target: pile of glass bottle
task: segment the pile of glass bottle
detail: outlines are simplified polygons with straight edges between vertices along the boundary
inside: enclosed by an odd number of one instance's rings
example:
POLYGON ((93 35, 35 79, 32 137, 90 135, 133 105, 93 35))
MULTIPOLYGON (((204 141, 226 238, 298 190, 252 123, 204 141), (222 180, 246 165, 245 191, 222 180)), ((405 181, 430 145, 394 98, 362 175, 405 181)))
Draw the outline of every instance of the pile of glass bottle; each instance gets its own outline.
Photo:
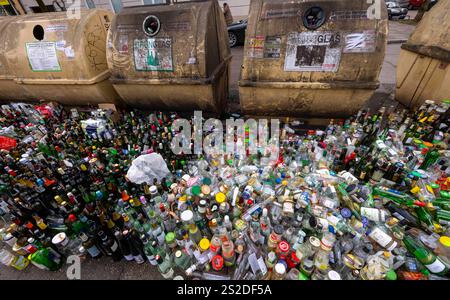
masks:
POLYGON ((36 109, 30 106, 8 105, 0 110, 0 134, 18 140, 18 145, 0 151, 0 238, 3 248, 0 252, 0 267, 9 266, 21 270, 31 264, 45 270, 57 270, 64 265, 65 257, 76 255, 82 258, 112 257, 113 261, 127 260, 131 263, 154 265, 164 278, 209 279, 371 280, 376 279, 396 280, 447 279, 450 263, 450 171, 449 130, 450 104, 428 101, 414 112, 382 108, 373 114, 365 110, 341 123, 331 122, 327 129, 300 131, 296 122, 284 124, 281 136, 281 151, 276 163, 267 164, 267 154, 215 156, 174 155, 169 146, 173 136, 171 124, 179 115, 163 113, 122 112, 119 120, 112 121, 113 116, 101 110, 90 113, 103 129, 84 123, 90 114, 73 110, 66 112, 53 106, 36 109), (172 175, 158 182, 136 185, 127 180, 125 175, 134 158, 150 152, 159 152, 166 160, 172 175))

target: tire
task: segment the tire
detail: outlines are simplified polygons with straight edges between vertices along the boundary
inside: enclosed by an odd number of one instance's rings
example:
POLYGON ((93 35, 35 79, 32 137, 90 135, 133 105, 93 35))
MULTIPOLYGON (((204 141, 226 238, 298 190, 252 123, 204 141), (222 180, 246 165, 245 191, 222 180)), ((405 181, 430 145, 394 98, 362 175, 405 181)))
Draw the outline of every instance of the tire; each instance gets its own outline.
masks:
POLYGON ((228 32, 229 40, 229 44, 230 48, 235 47, 238 43, 238 38, 236 34, 237 33, 232 32, 228 32))

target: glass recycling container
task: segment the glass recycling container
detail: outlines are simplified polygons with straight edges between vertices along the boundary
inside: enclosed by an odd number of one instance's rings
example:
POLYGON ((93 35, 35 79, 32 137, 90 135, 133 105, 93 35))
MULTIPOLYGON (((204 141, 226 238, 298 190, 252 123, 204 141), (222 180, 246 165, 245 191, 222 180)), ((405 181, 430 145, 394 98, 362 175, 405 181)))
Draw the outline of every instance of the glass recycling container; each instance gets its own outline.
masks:
POLYGON ((388 28, 387 11, 383 1, 377 2, 373 6, 365 0, 326 0, 322 1, 304 0, 251 0, 244 52, 244 58, 239 81, 239 91, 242 110, 247 115, 306 117, 321 118, 350 116, 361 108, 372 95, 374 91, 379 85, 378 79, 384 58, 388 28))
POLYGON ((0 98, 9 101, 54 101, 67 105, 84 105, 104 103, 121 103, 108 79, 110 74, 106 63, 106 38, 112 16, 111 12, 103 10, 93 9, 79 11, 79 15, 72 16, 69 11, 48 13, 32 14, 11 18, 11 21, 0 21, 1 34, 0 45, 0 85, 1 89, 0 98))
POLYGON ((450 92, 450 39, 449 35, 450 27, 450 1, 439 1, 430 11, 426 13, 406 43, 401 46, 401 50, 397 67, 397 80, 396 99, 408 107, 417 108, 424 103, 425 100, 433 100, 439 102, 448 99, 450 92))
POLYGON ((228 94, 229 68, 231 58, 225 20, 217 0, 203 0, 131 7, 124 8, 113 20, 107 46, 108 63, 112 74, 111 81, 117 92, 126 103, 132 107, 144 109, 153 108, 166 110, 189 111, 196 109, 217 113, 223 112, 228 94))

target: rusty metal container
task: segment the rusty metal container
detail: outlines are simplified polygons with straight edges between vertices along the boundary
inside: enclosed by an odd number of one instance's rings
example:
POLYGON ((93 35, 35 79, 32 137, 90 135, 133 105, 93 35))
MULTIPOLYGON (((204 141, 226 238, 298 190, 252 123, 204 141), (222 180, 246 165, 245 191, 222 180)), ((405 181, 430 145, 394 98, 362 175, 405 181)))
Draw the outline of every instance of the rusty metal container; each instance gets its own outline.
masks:
POLYGON ((223 112, 228 94, 229 68, 231 58, 225 21, 223 14, 217 0, 203 0, 177 3, 131 7, 124 8, 113 20, 108 40, 107 53, 111 76, 110 80, 117 92, 126 103, 133 107, 146 109, 151 108, 185 111, 197 109, 217 113, 223 112))
POLYGON ((30 101, 55 101, 68 105, 81 105, 105 103, 112 103, 119 104, 119 97, 108 80, 109 76, 106 59, 106 38, 112 15, 110 11, 96 10, 82 10, 79 18, 72 18, 65 12, 55 13, 33 14, 12 18, 1 31, 0 50, 0 61, 6 68, 0 74, 7 79, 1 88, 0 97, 5 100, 30 101))
POLYGON ((250 13, 246 35, 243 66, 240 76, 239 87, 241 106, 244 113, 253 115, 311 117, 317 118, 334 117, 345 117, 354 113, 363 106, 379 85, 378 79, 384 57, 387 40, 388 23, 386 7, 383 0, 376 10, 365 0, 251 0, 250 13))
POLYGON ((426 100, 433 100, 440 102, 450 97, 450 7, 450 1, 439 1, 430 11, 426 13, 406 43, 402 45, 397 68, 397 82, 396 99, 403 104, 409 107, 418 107, 426 100))
POLYGON ((10 67, 5 56, 5 54, 7 47, 7 41, 5 37, 9 23, 17 20, 21 17, 1 17, 0 20, 0 102, 3 103, 9 102, 12 99, 18 95, 22 95, 28 98, 29 96, 27 90, 20 85, 16 83, 13 73, 14 68, 10 67))

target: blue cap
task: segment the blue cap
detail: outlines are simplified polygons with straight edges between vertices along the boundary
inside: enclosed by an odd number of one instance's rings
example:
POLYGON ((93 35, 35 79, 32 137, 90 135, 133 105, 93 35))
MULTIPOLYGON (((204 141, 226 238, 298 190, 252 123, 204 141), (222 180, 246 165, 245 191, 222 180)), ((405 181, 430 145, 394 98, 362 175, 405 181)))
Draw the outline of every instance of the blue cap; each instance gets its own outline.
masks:
POLYGON ((279 184, 281 183, 281 179, 280 178, 276 178, 276 183, 279 184))
POLYGON ((369 219, 365 217, 362 217, 361 220, 365 228, 366 227, 369 225, 369 219))
POLYGON ((286 176, 286 175, 283 171, 283 173, 281 173, 281 177, 283 180, 286 176))
POLYGON ((330 226, 329 224, 328 229, 329 232, 334 234, 335 233, 335 229, 331 224, 330 226))
POLYGON ((349 210, 351 209, 346 208, 342 208, 340 212, 340 215, 341 213, 342 217, 347 218, 351 218, 352 214, 353 213, 349 210))

